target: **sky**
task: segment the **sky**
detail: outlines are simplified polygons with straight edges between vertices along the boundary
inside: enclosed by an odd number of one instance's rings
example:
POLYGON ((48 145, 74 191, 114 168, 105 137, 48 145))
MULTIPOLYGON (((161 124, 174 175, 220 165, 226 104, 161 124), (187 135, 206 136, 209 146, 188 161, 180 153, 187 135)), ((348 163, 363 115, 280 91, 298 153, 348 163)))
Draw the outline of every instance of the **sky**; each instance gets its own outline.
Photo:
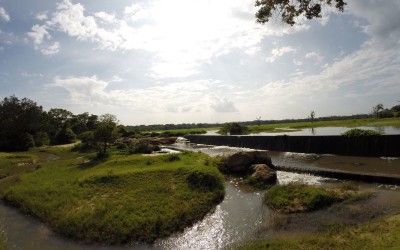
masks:
POLYGON ((389 108, 400 103, 400 0, 350 0, 343 13, 328 8, 324 9, 323 18, 315 20, 299 18, 296 26, 285 25, 277 17, 264 25, 256 23, 254 0, 148 0, 142 1, 120 0, 107 1, 89 0, 43 0, 39 1, 21 0, 0 0, 0 99, 13 95, 34 100, 46 110, 53 108, 64 108, 76 114, 87 112, 98 115, 109 113, 116 115, 122 125, 181 123, 218 123, 240 121, 305 118, 314 110, 316 117, 339 115, 350 115, 371 112, 372 107, 380 103, 389 108))

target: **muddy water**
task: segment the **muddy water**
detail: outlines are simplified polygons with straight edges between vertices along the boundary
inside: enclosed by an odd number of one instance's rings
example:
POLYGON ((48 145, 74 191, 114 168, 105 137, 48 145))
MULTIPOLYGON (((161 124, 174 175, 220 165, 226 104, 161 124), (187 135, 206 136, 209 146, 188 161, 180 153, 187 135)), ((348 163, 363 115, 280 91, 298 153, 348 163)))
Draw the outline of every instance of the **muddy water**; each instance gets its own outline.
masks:
MULTIPOLYGON (((250 192, 239 187, 239 179, 231 179, 226 181, 226 197, 216 209, 201 221, 182 232, 167 238, 156 241, 153 245, 143 244, 138 244, 122 246, 109 246, 77 242, 60 237, 45 225, 37 220, 22 214, 15 209, 0 203, 0 230, 5 231, 8 249, 42 249, 46 250, 57 249, 86 249, 90 250, 115 249, 220 249, 260 235, 272 235, 282 233, 288 234, 308 231, 313 232, 318 230, 322 224, 341 219, 345 222, 352 222, 352 218, 372 219, 360 211, 369 208, 367 215, 379 216, 384 213, 400 212, 400 189, 395 186, 387 186, 371 184, 356 183, 363 189, 373 190, 376 194, 373 198, 356 204, 351 207, 342 208, 341 213, 335 212, 339 210, 331 208, 304 216, 289 218, 281 218, 262 204, 262 197, 264 192, 250 192), (345 211, 352 211, 351 214, 345 211), (282 224, 282 220, 287 221, 282 224)), ((271 152, 273 163, 279 162, 287 164, 310 166, 320 166, 328 163, 332 166, 352 165, 355 160, 362 163, 359 159, 312 155, 271 152)), ((317 185, 340 185, 340 181, 308 175, 283 172, 278 172, 278 182, 282 184, 293 182, 302 182, 317 185)), ((178 143, 174 146, 179 149, 187 149, 205 152, 211 155, 250 149, 243 149, 224 147, 214 147, 182 143, 178 143)), ((389 160, 377 158, 378 163, 389 162, 389 160)), ((391 159, 389 164, 398 164, 397 159, 391 159)), ((360 219, 356 221, 364 221, 360 219)))

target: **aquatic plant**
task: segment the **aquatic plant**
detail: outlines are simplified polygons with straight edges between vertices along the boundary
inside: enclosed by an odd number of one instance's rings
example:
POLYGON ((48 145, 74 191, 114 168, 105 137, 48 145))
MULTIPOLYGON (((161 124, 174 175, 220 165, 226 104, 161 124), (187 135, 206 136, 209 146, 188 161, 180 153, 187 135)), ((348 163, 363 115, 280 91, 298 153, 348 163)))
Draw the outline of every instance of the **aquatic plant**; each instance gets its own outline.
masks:
POLYGON ((342 136, 347 137, 352 137, 369 136, 375 136, 380 135, 382 134, 378 132, 373 130, 368 130, 360 129, 354 128, 356 129, 351 129, 342 134, 342 136))

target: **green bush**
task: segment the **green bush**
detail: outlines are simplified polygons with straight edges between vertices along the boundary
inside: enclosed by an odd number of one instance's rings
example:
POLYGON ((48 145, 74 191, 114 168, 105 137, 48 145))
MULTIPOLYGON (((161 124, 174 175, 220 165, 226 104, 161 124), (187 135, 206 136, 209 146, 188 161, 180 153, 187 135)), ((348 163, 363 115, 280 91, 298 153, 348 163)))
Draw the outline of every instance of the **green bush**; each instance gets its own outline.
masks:
POLYGON ((35 134, 34 139, 35 146, 39 147, 44 146, 46 146, 50 144, 50 140, 48 134, 45 132, 39 132, 35 134))
POLYGON ((373 136, 380 135, 382 134, 378 132, 373 130, 354 129, 353 129, 351 129, 342 134, 342 136, 347 137, 352 137, 369 136, 373 136))
POLYGON ((223 189, 223 184, 222 180, 218 176, 207 173, 204 173, 199 171, 195 171, 191 173, 190 173, 187 178, 188 183, 190 188, 202 191, 212 191, 216 189, 223 189))
POLYGON ((56 145, 73 143, 75 141, 76 137, 75 133, 73 132, 71 128, 67 127, 63 127, 58 131, 53 140, 53 144, 56 145))
POLYGON ((221 129, 220 128, 219 133, 223 134, 227 134, 229 133, 231 135, 239 135, 248 133, 248 128, 245 126, 238 123, 225 123, 221 129))
POLYGON ((147 143, 140 142, 136 144, 128 147, 127 146, 126 153, 129 154, 150 154, 155 151, 159 151, 160 149, 161 148, 157 145, 155 145, 147 143))

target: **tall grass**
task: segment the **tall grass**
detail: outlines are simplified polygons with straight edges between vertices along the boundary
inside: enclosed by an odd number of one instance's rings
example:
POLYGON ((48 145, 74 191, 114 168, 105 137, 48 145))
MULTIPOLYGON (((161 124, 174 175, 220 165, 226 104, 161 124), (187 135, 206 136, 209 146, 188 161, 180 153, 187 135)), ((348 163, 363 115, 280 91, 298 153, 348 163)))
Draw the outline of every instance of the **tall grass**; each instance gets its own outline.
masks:
MULTIPOLYGON (((181 230, 201 219, 209 212, 224 198, 224 186, 222 177, 214 166, 204 166, 204 162, 209 159, 207 155, 199 153, 187 153, 176 155, 152 156, 132 155, 128 156, 111 154, 108 158, 95 161, 90 161, 95 155, 76 152, 71 152, 67 149, 57 148, 50 148, 47 154, 52 155, 58 155, 59 159, 49 161, 41 159, 41 168, 31 172, 20 175, 17 181, 3 183, 0 194, 6 201, 18 207, 23 211, 36 216, 53 227, 58 232, 68 237, 90 241, 113 243, 123 243, 137 240, 151 242, 160 237, 164 237, 181 230), (193 186, 193 175, 201 176, 197 180, 193 186), (197 187, 202 184, 202 188, 197 187)), ((36 155, 37 151, 30 154, 36 155)))
POLYGON ((6 240, 4 234, 4 232, 0 230, 0 250, 6 250, 6 240))
POLYGON ((370 192, 360 192, 352 187, 353 186, 346 185, 340 188, 327 188, 311 186, 297 183, 293 183, 285 185, 278 185, 274 186, 265 193, 264 198, 264 203, 276 211, 284 213, 290 213, 314 211, 331 205, 337 202, 359 200, 368 198, 373 194, 370 192))
POLYGON ((286 238, 282 236, 280 238, 268 240, 266 239, 254 240, 251 242, 247 242, 236 248, 238 250, 248 250, 279 249, 308 249, 312 250, 329 249, 380 249, 384 250, 389 249, 400 249, 400 215, 396 215, 384 219, 356 226, 340 226, 326 232, 303 237, 291 238, 286 238))

